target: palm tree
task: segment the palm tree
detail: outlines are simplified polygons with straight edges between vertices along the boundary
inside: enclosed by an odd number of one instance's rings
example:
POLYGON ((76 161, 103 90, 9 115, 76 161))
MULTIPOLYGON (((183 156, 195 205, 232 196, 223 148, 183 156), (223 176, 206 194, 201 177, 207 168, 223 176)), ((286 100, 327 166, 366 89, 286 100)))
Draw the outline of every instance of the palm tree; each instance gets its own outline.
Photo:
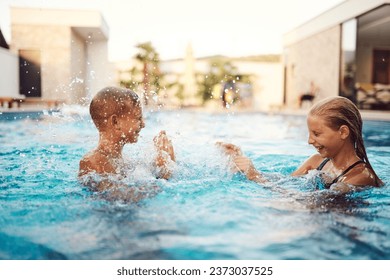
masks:
POLYGON ((209 64, 209 71, 205 75, 201 75, 205 78, 200 83, 199 92, 204 102, 210 100, 212 96, 212 90, 214 86, 219 83, 223 84, 228 81, 236 79, 237 68, 231 64, 231 62, 226 59, 220 57, 216 57, 211 60, 209 64))
POLYGON ((144 100, 146 106, 148 104, 148 100, 151 96, 152 89, 157 95, 160 89, 160 82, 162 75, 159 70, 159 55, 150 42, 147 42, 136 45, 139 50, 135 57, 143 66, 142 72, 143 74, 143 78, 142 82, 144 93, 144 100))

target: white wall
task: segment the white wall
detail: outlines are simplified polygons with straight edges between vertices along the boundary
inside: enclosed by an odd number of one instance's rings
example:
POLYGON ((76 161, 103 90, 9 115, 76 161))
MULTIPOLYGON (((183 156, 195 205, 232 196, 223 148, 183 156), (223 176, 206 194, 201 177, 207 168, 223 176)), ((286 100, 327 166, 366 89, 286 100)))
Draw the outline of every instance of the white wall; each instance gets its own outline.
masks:
POLYGON ((68 103, 85 103, 85 96, 87 100, 104 86, 115 84, 109 79, 115 75, 112 66, 108 61, 107 43, 108 39, 108 26, 99 12, 91 11, 49 10, 22 8, 11 8, 12 40, 11 48, 16 53, 22 49, 31 50, 41 50, 42 98, 63 100, 68 103))
POLYGON ((87 46, 86 57, 86 91, 87 99, 93 96, 101 89, 107 86, 111 86, 116 85, 115 73, 112 65, 108 61, 108 46, 106 40, 102 40, 100 41, 86 42, 87 46))
POLYGON ((285 47, 298 42, 306 38, 326 30, 344 22, 348 20, 359 16, 384 4, 390 3, 390 0, 347 0, 328 10, 309 21, 294 29, 287 33, 283 37, 283 44, 285 47))
MULTIPOLYGON (((238 73, 250 75, 253 88, 253 98, 251 106, 251 109, 265 111, 269 111, 283 106, 283 66, 281 62, 272 62, 242 61, 238 60, 231 60, 231 64, 237 67, 238 73)), ((173 61, 161 62, 161 71, 172 73, 168 78, 171 78, 170 82, 174 82, 177 76, 172 74, 182 75, 183 74, 185 65, 184 60, 177 60, 173 61)), ((210 62, 206 60, 197 60, 195 63, 195 73, 208 73, 210 65, 209 67, 210 62)))
POLYGON ((266 111, 272 110, 272 107, 275 106, 279 107, 283 105, 283 70, 282 63, 253 62, 235 61, 233 63, 237 68, 240 74, 247 74, 251 75, 251 80, 253 84, 253 100, 252 109, 266 111))
POLYGON ((88 102, 82 98, 86 97, 85 96, 85 90, 86 70, 85 51, 86 53, 85 41, 76 33, 72 31, 71 54, 71 78, 70 87, 71 103, 78 103, 82 104, 88 102))
POLYGON ((18 57, 7 50, 2 48, 0 48, 0 94, 1 97, 19 97, 19 82, 18 57))
POLYGON ((320 89, 317 98, 319 100, 329 96, 338 96, 339 80, 339 67, 340 45, 340 27, 336 26, 324 31, 316 34, 292 45, 284 50, 285 55, 284 62, 287 66, 287 82, 286 86, 287 96, 287 106, 290 108, 298 108, 300 95, 309 89, 311 80, 320 89))

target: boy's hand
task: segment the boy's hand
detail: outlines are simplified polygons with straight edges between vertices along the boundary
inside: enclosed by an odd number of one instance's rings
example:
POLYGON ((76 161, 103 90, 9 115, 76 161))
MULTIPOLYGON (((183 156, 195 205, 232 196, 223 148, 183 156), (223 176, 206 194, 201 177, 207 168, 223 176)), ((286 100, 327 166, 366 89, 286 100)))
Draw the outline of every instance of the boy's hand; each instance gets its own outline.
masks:
POLYGON ((169 156, 172 161, 175 161, 175 155, 172 143, 168 138, 165 131, 163 129, 158 135, 154 137, 154 142, 156 149, 159 154, 162 152, 166 152, 169 156))
POLYGON ((171 176, 171 172, 169 164, 170 162, 175 161, 175 156, 173 146, 171 142, 168 138, 165 131, 160 131, 160 133, 155 137, 154 138, 154 144, 156 148, 157 154, 155 161, 155 164, 157 168, 159 174, 158 175, 159 178, 167 179, 171 176))

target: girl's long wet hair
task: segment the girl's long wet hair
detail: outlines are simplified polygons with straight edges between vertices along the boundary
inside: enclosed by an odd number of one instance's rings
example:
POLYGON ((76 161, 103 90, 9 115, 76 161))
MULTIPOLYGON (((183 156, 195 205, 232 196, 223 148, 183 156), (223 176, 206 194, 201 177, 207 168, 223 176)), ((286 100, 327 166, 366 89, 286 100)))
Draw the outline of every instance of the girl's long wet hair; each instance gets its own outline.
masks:
POLYGON ((313 106, 308 114, 323 117, 329 127, 337 131, 343 124, 349 127, 352 144, 354 145, 357 156, 364 161, 366 165, 372 172, 375 178, 375 182, 376 186, 382 186, 383 182, 379 178, 372 167, 368 159, 362 135, 362 124, 363 124, 360 112, 354 103, 347 98, 338 96, 340 97, 333 97, 324 99, 313 106))

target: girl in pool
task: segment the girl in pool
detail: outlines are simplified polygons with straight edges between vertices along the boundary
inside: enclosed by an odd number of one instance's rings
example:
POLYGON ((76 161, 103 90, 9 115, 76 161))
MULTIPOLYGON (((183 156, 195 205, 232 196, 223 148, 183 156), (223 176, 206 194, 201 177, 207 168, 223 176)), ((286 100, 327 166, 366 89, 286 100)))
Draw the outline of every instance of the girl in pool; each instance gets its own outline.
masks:
MULTIPOLYGON (((299 176, 307 174, 311 170, 321 170, 321 179, 326 188, 344 193, 366 186, 381 187, 383 183, 372 168, 367 156, 362 136, 362 119, 359 110, 349 99, 342 97, 331 97, 323 100, 313 106, 310 110, 307 119, 307 124, 309 132, 308 143, 314 147, 318 152, 309 158, 296 170, 290 175, 295 176, 299 176)), ((266 183, 267 179, 254 166, 251 160, 242 154, 240 148, 232 144, 226 143, 219 143, 226 153, 232 157, 236 171, 242 173, 250 180, 260 183, 266 183)))

